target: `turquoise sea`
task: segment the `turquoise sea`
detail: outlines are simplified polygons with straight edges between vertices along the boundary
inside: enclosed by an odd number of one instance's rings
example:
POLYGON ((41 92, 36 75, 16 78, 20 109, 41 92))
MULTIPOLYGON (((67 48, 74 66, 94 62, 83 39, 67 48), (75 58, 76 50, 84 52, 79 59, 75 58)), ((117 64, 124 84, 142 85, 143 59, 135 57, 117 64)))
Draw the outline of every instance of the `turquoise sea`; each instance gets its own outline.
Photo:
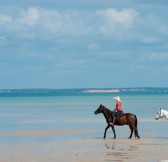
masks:
MULTIPOLYGON (((139 135, 143 138, 159 138, 168 139, 168 122, 165 118, 158 121, 154 119, 158 108, 163 108, 168 110, 168 93, 107 93, 93 94, 87 93, 89 94, 63 94, 59 95, 53 94, 26 94, 0 95, 0 145, 8 145, 30 143, 35 143, 49 141, 54 141, 69 140, 85 138, 102 138, 106 124, 106 123, 102 114, 96 115, 94 113, 101 103, 108 108, 114 109, 115 105, 115 101, 111 99, 118 95, 121 97, 123 105, 124 112, 129 112, 134 114, 137 116, 139 123, 138 122, 139 135), (16 132, 28 132, 44 130, 64 130, 62 129, 69 130, 90 130, 90 131, 75 133, 69 133, 34 135, 15 135, 16 132)), ((128 126, 124 126, 120 127, 116 127, 117 138, 128 138, 130 131, 128 126)), ((107 138, 111 138, 114 136, 109 128, 107 138)))

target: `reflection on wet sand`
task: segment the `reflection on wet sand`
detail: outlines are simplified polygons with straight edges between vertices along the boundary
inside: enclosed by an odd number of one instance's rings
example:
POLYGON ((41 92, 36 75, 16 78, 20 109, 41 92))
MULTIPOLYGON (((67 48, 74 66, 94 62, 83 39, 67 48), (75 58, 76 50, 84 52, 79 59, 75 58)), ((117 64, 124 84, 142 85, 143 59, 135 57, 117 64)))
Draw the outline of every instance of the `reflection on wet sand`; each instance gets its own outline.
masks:
POLYGON ((138 147, 136 143, 128 142, 130 141, 126 142, 121 142, 114 140, 110 141, 109 143, 109 141, 105 141, 105 148, 107 149, 106 152, 106 159, 107 157, 106 161, 112 161, 123 162, 127 159, 128 160, 132 160, 132 157, 134 157, 134 153, 135 155, 138 149, 138 147))
POLYGON ((167 140, 145 139, 139 139, 141 140, 135 139, 118 139, 112 140, 114 139, 110 139, 108 140, 104 140, 105 152, 105 161, 125 162, 136 161, 141 161, 164 162, 168 162, 167 145, 168 144, 167 140))

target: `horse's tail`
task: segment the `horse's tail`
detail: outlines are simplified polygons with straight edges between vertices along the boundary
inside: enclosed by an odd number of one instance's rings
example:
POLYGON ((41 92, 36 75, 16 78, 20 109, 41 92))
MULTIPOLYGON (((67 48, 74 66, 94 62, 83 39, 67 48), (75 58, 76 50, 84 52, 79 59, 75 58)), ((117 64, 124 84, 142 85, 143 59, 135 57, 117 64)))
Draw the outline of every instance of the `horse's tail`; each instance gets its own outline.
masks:
POLYGON ((134 134, 136 139, 136 137, 140 138, 140 136, 138 134, 138 129, 137 124, 138 126, 138 121, 136 115, 134 115, 135 117, 135 125, 134 134))

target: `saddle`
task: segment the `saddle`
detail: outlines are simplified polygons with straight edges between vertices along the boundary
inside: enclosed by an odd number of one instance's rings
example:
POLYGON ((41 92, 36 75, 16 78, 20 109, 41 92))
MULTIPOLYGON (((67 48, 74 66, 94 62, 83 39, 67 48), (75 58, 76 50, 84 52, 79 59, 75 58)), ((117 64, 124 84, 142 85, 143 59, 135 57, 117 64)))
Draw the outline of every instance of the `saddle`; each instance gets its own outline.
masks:
POLYGON ((123 110, 122 113, 116 116, 117 117, 118 117, 124 114, 123 110))
POLYGON ((123 110, 121 113, 117 114, 117 112, 113 112, 112 115, 113 116, 118 117, 124 114, 123 110))

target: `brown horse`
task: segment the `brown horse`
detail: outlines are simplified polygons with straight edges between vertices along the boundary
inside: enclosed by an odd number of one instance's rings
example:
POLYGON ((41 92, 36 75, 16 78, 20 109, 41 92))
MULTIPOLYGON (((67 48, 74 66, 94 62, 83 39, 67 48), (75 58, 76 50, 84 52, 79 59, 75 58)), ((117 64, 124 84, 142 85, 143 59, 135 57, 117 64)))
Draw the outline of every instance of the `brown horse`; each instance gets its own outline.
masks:
MULTIPOLYGON (((122 126, 125 125, 129 125, 131 132, 130 136, 128 137, 131 138, 132 138, 133 130, 134 132, 135 138, 140 138, 139 134, 138 136, 138 132, 137 125, 138 123, 136 115, 130 113, 127 113, 123 114, 115 118, 115 122, 114 125, 122 126)), ((109 127, 113 127, 112 128, 114 135, 114 140, 116 137, 115 128, 109 123, 112 123, 113 119, 112 115, 113 113, 113 111, 109 110, 109 109, 102 105, 100 105, 98 109, 94 112, 96 115, 100 113, 103 113, 104 116, 108 125, 107 126, 105 129, 104 136, 104 140, 106 137, 106 133, 109 128, 109 127)))

